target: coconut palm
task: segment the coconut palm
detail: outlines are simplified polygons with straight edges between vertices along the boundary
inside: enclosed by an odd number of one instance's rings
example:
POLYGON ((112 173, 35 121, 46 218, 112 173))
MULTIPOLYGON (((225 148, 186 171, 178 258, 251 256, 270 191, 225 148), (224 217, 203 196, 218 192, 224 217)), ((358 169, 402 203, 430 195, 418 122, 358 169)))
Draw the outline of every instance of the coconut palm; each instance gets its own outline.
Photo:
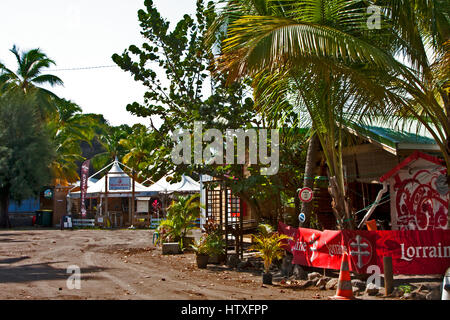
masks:
POLYGON ((354 227, 346 193, 342 159, 343 134, 343 124, 365 111, 372 112, 376 110, 382 114, 385 106, 393 104, 398 98, 385 89, 391 80, 401 76, 406 80, 412 77, 408 70, 392 57, 394 48, 390 40, 395 36, 383 31, 383 37, 369 33, 363 23, 367 19, 364 2, 358 0, 350 1, 331 0, 327 1, 306 1, 232 1, 222 16, 226 16, 228 20, 227 38, 224 40, 222 53, 218 60, 217 69, 227 72, 229 80, 244 76, 252 76, 256 106, 263 114, 280 126, 284 114, 290 114, 292 110, 305 111, 322 147, 329 169, 334 212, 339 225, 348 228, 354 227), (376 77, 384 73, 383 82, 376 77))
POLYGON ((122 159, 123 163, 133 168, 138 172, 140 172, 148 167, 148 163, 151 152, 155 147, 154 142, 148 128, 143 125, 137 124, 132 127, 132 133, 126 137, 121 139, 119 143, 125 150, 125 154, 122 159))
POLYGON ((49 120, 47 124, 52 137, 56 153, 56 157, 52 163, 51 168, 55 184, 65 184, 79 180, 78 169, 78 162, 84 159, 82 155, 81 142, 84 141, 90 143, 96 134, 96 129, 101 126, 96 117, 90 114, 82 114, 81 109, 78 105, 68 100, 62 99, 58 99, 56 104, 57 114, 49 120))
POLYGON ((125 148, 120 144, 120 141, 127 138, 132 132, 131 128, 127 125, 122 125, 115 127, 107 127, 103 133, 99 137, 99 141, 104 149, 104 151, 97 154, 91 159, 93 166, 97 170, 107 165, 116 158, 121 160, 126 152, 125 148))
POLYGON ((52 91, 41 87, 47 85, 53 86, 58 85, 63 85, 63 81, 55 75, 43 73, 45 69, 55 64, 56 63, 38 48, 27 51, 21 51, 14 45, 10 52, 12 52, 16 58, 17 62, 17 71, 15 72, 0 62, 0 93, 13 88, 19 88, 24 92, 36 91, 37 92, 36 96, 43 115, 56 111, 52 100, 59 99, 52 91))

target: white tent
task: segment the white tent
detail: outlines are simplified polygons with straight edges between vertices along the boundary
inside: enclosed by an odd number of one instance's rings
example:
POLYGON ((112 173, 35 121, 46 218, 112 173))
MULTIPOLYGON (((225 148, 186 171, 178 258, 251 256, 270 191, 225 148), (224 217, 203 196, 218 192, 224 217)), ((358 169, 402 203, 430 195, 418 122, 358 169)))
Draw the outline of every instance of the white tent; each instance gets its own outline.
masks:
MULTIPOLYGON (((107 174, 108 178, 108 197, 129 197, 132 192, 132 181, 131 177, 120 168, 118 161, 114 161, 111 168, 107 174)), ((105 193, 105 176, 104 176, 95 183, 88 183, 87 194, 87 198, 94 198, 99 196, 105 193)), ((136 196, 151 196, 156 194, 156 192, 152 192, 149 188, 135 181, 135 192, 136 196)), ((75 192, 70 192, 68 195, 69 198, 80 198, 80 191, 75 192)))
POLYGON ((176 183, 171 183, 167 180, 170 176, 165 176, 152 185, 146 189, 149 191, 167 194, 177 192, 183 193, 188 192, 193 192, 200 193, 200 184, 188 176, 182 175, 181 181, 176 183))

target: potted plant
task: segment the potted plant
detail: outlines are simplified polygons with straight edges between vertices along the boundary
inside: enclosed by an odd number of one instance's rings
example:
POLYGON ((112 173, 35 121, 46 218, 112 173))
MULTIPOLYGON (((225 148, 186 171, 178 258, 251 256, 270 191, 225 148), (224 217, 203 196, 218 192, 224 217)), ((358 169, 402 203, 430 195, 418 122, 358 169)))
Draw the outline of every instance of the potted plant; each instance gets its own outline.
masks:
POLYGON ((209 257, 209 252, 208 244, 206 240, 206 238, 202 237, 201 239, 197 241, 192 245, 191 246, 194 250, 196 253, 196 259, 197 267, 200 268, 206 268, 208 263, 209 257))
POLYGON ((172 202, 167 211, 167 218, 161 221, 158 230, 160 237, 160 241, 163 247, 163 254, 165 251, 165 245, 171 247, 175 246, 174 243, 177 243, 180 251, 184 250, 184 242, 188 231, 194 228, 196 219, 199 218, 201 204, 197 201, 200 195, 196 194, 191 196, 180 196, 177 200, 172 202))
POLYGON ((218 231, 217 231, 208 235, 206 240, 208 244, 209 252, 209 263, 219 264, 225 262, 225 240, 223 239, 222 232, 218 231))
POLYGON ((263 284, 272 284, 272 275, 270 272, 270 268, 272 261, 276 259, 280 259, 284 256, 285 252, 283 245, 283 240, 291 238, 286 235, 273 232, 272 226, 265 224, 258 225, 259 235, 253 235, 253 242, 252 249, 258 251, 257 255, 263 259, 264 265, 264 273, 262 274, 262 278, 263 284))
POLYGON ((214 222, 209 218, 204 227, 205 231, 205 241, 207 242, 209 250, 209 263, 218 264, 225 262, 225 241, 223 237, 223 233, 214 222))

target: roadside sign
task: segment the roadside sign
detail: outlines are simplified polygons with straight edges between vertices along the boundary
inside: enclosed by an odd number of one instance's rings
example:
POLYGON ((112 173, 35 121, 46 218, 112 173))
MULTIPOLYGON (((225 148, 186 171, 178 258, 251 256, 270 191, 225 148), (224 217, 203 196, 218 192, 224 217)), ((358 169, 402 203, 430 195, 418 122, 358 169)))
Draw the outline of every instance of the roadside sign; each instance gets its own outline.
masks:
POLYGON ((300 188, 299 195, 298 193, 299 199, 303 202, 309 202, 312 200, 313 196, 313 190, 312 192, 311 188, 305 187, 301 189, 300 188))
POLYGON ((299 221, 302 223, 304 223, 306 219, 305 215, 304 213, 300 213, 298 217, 299 221))

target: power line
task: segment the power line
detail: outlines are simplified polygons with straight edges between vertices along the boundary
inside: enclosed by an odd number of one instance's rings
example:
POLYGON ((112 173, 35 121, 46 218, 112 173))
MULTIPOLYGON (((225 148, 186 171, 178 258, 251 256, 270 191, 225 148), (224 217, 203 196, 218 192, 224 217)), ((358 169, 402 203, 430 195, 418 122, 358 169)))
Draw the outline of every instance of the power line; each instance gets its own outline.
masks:
POLYGON ((119 67, 116 65, 106 65, 104 66, 98 66, 80 67, 71 68, 61 69, 53 69, 47 70, 51 72, 64 71, 71 71, 82 70, 97 69, 104 68, 108 68, 119 67))

